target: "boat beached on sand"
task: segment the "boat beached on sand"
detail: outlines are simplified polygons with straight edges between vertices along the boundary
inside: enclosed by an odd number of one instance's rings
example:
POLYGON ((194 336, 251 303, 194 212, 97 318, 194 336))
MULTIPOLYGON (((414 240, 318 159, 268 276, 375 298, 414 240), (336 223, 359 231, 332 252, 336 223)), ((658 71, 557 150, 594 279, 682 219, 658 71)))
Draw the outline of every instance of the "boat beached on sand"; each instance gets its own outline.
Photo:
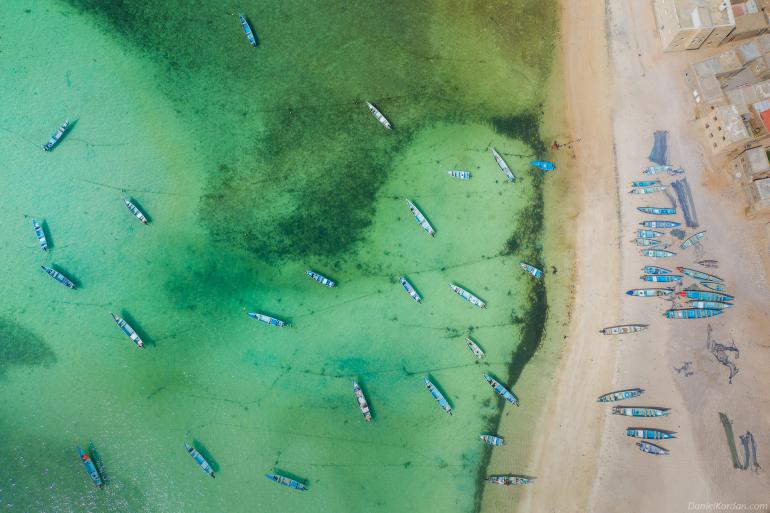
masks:
POLYGON ((371 113, 386 129, 391 130, 392 126, 388 119, 384 116, 380 110, 372 104, 366 101, 368 108, 371 113))
POLYGON ((683 277, 680 275, 667 275, 652 274, 648 275, 644 275, 639 278, 644 281, 655 282, 676 282, 681 281, 683 277))
POLYGON ((80 459, 83 464, 85 469, 93 483, 97 488, 101 488, 104 483, 94 463, 91 459, 89 455, 78 446, 77 449, 80 459))
POLYGON ((612 409, 612 414, 619 415, 637 417, 649 417, 668 416, 670 408, 644 407, 637 407, 615 406, 612 409))
POLYGON ((639 428, 630 428, 626 430, 626 435, 630 437, 658 440, 663 439, 675 438, 675 432, 666 431, 653 429, 639 428))
POLYGON ((129 199, 123 198, 124 203, 130 212, 141 222, 146 225, 148 224, 148 220, 142 211, 133 203, 129 199))
POLYGON ((706 230, 696 233, 688 238, 680 244, 680 249, 686 249, 696 244, 705 236, 706 230))
POLYGON ((672 257, 676 255, 676 253, 669 251, 665 250, 651 249, 646 249, 644 250, 640 250, 640 255, 655 258, 665 258, 672 257))
POLYGON ((209 464, 201 454, 186 442, 184 442, 185 448, 190 455, 193 459, 204 472, 213 478, 215 477, 214 471, 209 464))
POLYGON ((504 445, 504 439, 501 437, 496 437, 498 436, 483 434, 485 435, 480 435, 480 438, 485 444, 493 446, 500 446, 504 445))
POLYGON ((663 243, 662 242, 662 241, 656 239, 646 238, 637 238, 631 241, 636 245, 639 246, 658 246, 663 243))
POLYGON ((679 222, 659 220, 647 220, 640 223, 638 223, 646 228, 661 228, 666 229, 679 227, 680 223, 679 222))
POLYGON ((120 329, 140 348, 145 348, 142 340, 130 325, 123 319, 111 313, 114 320, 120 329))
POLYGON ((657 237, 665 235, 663 234, 665 233, 653 230, 643 230, 641 229, 637 231, 637 237, 640 238, 649 238, 651 239, 657 237))
POLYGON ((408 199, 406 199, 406 202, 410 211, 411 211, 418 223, 427 233, 433 237, 435 236, 435 231, 430 223, 419 209, 408 199))
POLYGON ((675 319, 694 319, 712 317, 720 315, 725 311, 722 309, 710 309, 688 308, 676 309, 667 310, 664 314, 665 317, 675 319))
POLYGON ((249 312, 248 316, 256 320, 264 323, 270 325, 278 327, 284 327, 288 325, 283 321, 260 313, 254 312, 249 312))
POLYGON ((684 267, 677 267, 678 271, 691 277, 697 280, 703 281, 722 282, 724 281, 720 277, 703 272, 688 268, 684 267))
POLYGON ((70 124, 70 120, 65 120, 60 126, 56 132, 42 148, 46 151, 51 151, 60 141, 63 136, 66 132, 70 124))
POLYGON ((734 300, 733 296, 722 293, 698 290, 684 290, 678 293, 681 297, 689 299, 704 301, 712 301, 729 302, 734 300))
POLYGON ((42 251, 48 251, 48 245, 45 233, 40 224, 32 217, 32 224, 35 235, 37 237, 40 247, 42 251))
POLYGON ((627 296, 628 295, 640 297, 652 297, 667 296, 672 294, 674 290, 666 288, 647 288, 645 289, 633 289, 626 291, 627 296))
POLYGON ((610 335, 627 334, 638 332, 643 330, 647 328, 647 325, 637 324, 630 324, 628 325, 622 325, 609 327, 599 330, 599 333, 606 335, 610 335))
POLYGON ((636 443, 636 444, 642 452, 655 455, 665 455, 669 454, 669 450, 652 443, 644 441, 641 441, 636 443))
POLYGON ((673 271, 662 267, 654 266, 649 266, 643 266, 642 270, 645 274, 656 275, 662 275, 669 274, 673 271))
POLYGON ((249 43, 253 48, 257 48, 257 42, 249 23, 243 15, 239 13, 239 18, 243 31, 246 36, 249 43))
POLYGON ((399 280, 402 286, 412 299, 419 303, 421 303, 422 298, 416 291, 412 285, 408 282, 404 276, 399 276, 399 280))
POLYGON ((352 385, 353 391, 357 401, 360 410, 366 422, 370 422, 372 418, 371 412, 363 392, 357 382, 353 380, 352 385))
POLYGON ((676 214, 676 208, 658 207, 637 207, 637 210, 643 213, 655 215, 672 215, 676 214))
POLYGON ((526 485, 531 481, 527 478, 516 476, 490 476, 485 479, 486 482, 500 485, 504 486, 521 485, 526 485))
POLYGON ((731 308, 734 304, 724 302, 716 301, 703 301, 691 300, 687 302, 692 308, 707 309, 724 309, 731 308))
POLYGON ((701 281, 700 284, 705 287, 709 289, 714 291, 721 292, 725 290, 725 288, 723 284, 717 282, 707 281, 701 281))
POLYGON ((486 308, 486 304, 481 300, 477 297, 466 290, 454 284, 449 283, 450 288, 457 294, 462 298, 474 305, 482 309, 486 308))
POLYGON ((653 186, 634 188, 628 192, 632 194, 650 194, 661 191, 665 190, 669 186, 663 185, 655 185, 653 186))
POLYGON ((645 168, 643 172, 644 174, 653 175, 658 173, 667 172, 667 173, 673 171, 673 167, 670 165, 655 165, 657 166, 652 166, 645 168))
POLYGON ((290 488, 301 491, 306 491, 307 487, 303 484, 297 481, 284 476, 271 473, 264 475, 269 479, 277 483, 290 488))
POLYGON ((68 288, 75 289, 75 284, 71 280, 61 273, 52 268, 47 267, 45 266, 41 266, 41 269, 57 281, 68 288))
POLYGON ((336 287, 336 283, 322 275, 310 270, 306 270, 305 272, 307 276, 325 286, 332 288, 336 287))
POLYGON ((531 161, 530 164, 535 167, 543 171, 551 171, 555 169, 555 166, 553 162, 547 161, 531 161))
POLYGON ((628 389, 612 392, 602 395, 597 398, 597 402, 612 402, 637 397, 643 394, 645 390, 638 388, 634 388, 632 389, 628 389))
POLYGON ((437 389, 433 383, 426 377, 424 380, 426 387, 442 409, 447 413, 452 414, 452 408, 441 392, 437 389))
POLYGON ((491 151, 496 162, 501 170, 501 172, 505 175, 508 182, 515 182, 516 178, 505 161, 500 155, 494 148, 490 148, 491 151))
POLYGON ((660 181, 658 180, 648 180, 646 181, 634 181, 631 183, 631 187, 645 187, 649 186, 660 185, 660 181))
POLYGON ((483 377, 494 390, 495 392, 509 402, 519 407, 519 402, 516 396, 501 384, 490 376, 488 373, 484 373, 483 377))

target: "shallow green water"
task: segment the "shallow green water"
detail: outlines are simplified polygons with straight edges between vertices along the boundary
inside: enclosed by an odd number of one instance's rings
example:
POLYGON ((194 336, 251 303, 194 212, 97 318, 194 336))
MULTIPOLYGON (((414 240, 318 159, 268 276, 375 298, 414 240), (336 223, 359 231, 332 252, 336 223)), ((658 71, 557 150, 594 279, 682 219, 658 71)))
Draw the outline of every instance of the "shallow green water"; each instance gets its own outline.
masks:
POLYGON ((511 2, 492 9, 484 2, 435 2, 416 7, 407 2, 320 2, 312 7, 275 1, 241 6, 253 22, 261 46, 251 50, 230 11, 212 4, 129 2, 130 7, 84 1, 68 3, 14 0, 0 4, 2 35, 0 133, 4 296, 0 304, 0 461, 0 511, 471 511, 478 503, 484 451, 477 434, 496 424, 500 405, 480 375, 487 370, 514 387, 520 367, 540 327, 529 303, 543 296, 516 266, 521 258, 539 262, 539 184, 525 164, 540 148, 536 127, 550 48, 546 41, 553 22, 541 2, 511 2), (111 481, 104 490, 94 490, 78 461, 74 446, 95 443, 111 481), (206 477, 183 450, 184 441, 194 441, 219 471, 216 480, 206 477), (144 352, 133 347, 112 322, 110 311, 124 315, 147 341, 144 352), (311 492, 292 493, 261 476, 277 469, 308 482, 311 492), (46 154, 39 147, 67 116, 78 121, 59 147, 46 154), (452 417, 441 412, 421 382, 430 374, 456 409, 452 417), (375 420, 365 425, 349 386, 357 378, 369 397, 375 420), (415 200, 438 230, 434 240, 421 230, 405 206, 406 197, 415 200), (37 269, 51 263, 77 280, 79 291, 64 289, 37 269), (462 301, 447 287, 450 280, 465 286, 489 303, 483 312, 462 301), (504 154, 520 181, 506 185, 487 148, 491 144, 504 154), (294 326, 283 330, 261 325, 245 316, 256 309, 286 319, 294 326), (151 217, 151 226, 141 226, 122 205, 123 196, 133 197, 151 217), (44 220, 52 251, 40 252, 28 217, 44 220), (365 100, 375 101, 395 124, 387 133, 366 111, 365 100), (323 288, 302 274, 307 267, 327 274, 340 284, 337 289, 323 288), (405 273, 426 299, 420 306, 411 301, 396 280, 405 273), (477 364, 462 340, 469 332, 487 352, 485 362, 477 364), (447 168, 470 169, 474 179, 465 183, 446 176, 447 168))

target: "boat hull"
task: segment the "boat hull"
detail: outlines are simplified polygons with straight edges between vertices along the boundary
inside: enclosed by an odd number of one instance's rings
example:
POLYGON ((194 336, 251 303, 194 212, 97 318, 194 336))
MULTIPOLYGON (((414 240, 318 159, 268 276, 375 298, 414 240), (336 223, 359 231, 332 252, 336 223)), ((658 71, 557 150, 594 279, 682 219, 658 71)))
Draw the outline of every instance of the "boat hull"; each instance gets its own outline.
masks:
POLYGON ((676 208, 652 207, 637 207, 637 210, 641 212, 646 214, 657 215, 676 215, 676 208))
POLYGON ((644 393, 644 390, 639 388, 635 388, 633 389, 629 389, 608 393, 598 397, 597 402, 611 402, 628 399, 640 396, 644 393))
POLYGON ((638 332, 643 330, 647 328, 647 325, 638 325, 624 325, 608 327, 598 331, 601 333, 605 335, 611 335, 628 334, 638 332))
POLYGON ((678 319, 692 319, 712 317, 717 316, 722 314, 724 310, 710 309, 687 308, 683 309, 672 309, 665 312, 664 314, 667 318, 678 319))
POLYGON ((630 428, 626 430, 626 435, 630 437, 655 440, 675 438, 675 433, 671 432, 664 431, 652 429, 634 428, 630 428))
POLYGON ((483 376, 484 378, 497 394, 502 397, 507 401, 514 405, 519 406, 519 402, 517 397, 511 392, 501 384, 490 376, 489 374, 485 373, 483 376))
POLYGON ((306 270, 305 272, 307 276, 321 284, 327 287, 332 288, 336 287, 336 283, 333 281, 320 274, 310 270, 306 270))

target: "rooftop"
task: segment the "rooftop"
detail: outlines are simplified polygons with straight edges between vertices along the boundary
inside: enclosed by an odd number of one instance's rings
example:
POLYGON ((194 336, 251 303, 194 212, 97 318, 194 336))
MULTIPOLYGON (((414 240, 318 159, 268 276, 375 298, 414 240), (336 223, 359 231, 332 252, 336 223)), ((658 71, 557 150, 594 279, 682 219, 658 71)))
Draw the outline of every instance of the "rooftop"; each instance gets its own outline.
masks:
POLYGON ((727 8, 729 5, 729 1, 721 0, 674 0, 673 2, 676 9, 681 28, 687 28, 706 27, 728 25, 734 25, 734 18, 732 9, 727 8))
POLYGON ((768 157, 767 149, 764 147, 757 147, 746 151, 745 156, 746 162, 748 163, 749 175, 753 176, 770 171, 770 160, 768 157))

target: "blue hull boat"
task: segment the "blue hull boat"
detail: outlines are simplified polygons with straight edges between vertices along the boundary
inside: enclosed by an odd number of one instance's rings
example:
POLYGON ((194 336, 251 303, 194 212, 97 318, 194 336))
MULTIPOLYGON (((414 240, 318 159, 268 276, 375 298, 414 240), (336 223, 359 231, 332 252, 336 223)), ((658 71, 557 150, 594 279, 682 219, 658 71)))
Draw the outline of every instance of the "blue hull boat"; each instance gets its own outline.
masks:
POLYGON ((670 274, 672 271, 662 267, 656 266, 644 266, 642 270, 646 274, 655 275, 659 275, 670 274))
POLYGON ((687 302, 692 308, 705 309, 715 309, 717 310, 731 308, 734 304, 730 303, 715 301, 705 301, 691 300, 687 302))
POLYGON ((630 437, 658 440, 662 439, 666 439, 675 438, 675 432, 664 431, 660 430, 653 429, 635 428, 630 428, 626 430, 626 435, 630 437))
POLYGON ((494 379, 488 374, 484 373, 483 377, 489 384, 493 388, 495 392, 509 402, 519 407, 519 402, 516 396, 502 385, 494 379))
POLYGON ((68 288, 75 289, 75 284, 69 279, 66 276, 52 268, 47 267, 45 266, 41 266, 41 269, 57 281, 68 288))
POLYGON ((102 479, 94 463, 91 459, 88 454, 79 447, 77 449, 80 459, 83 464, 85 469, 93 483, 97 488, 101 488, 104 484, 102 479))
POLYGON ((448 173, 451 176, 457 178, 461 180, 468 180, 471 178, 471 174, 469 171, 455 170, 449 170, 448 173))
POLYGON ((619 415, 637 417, 650 417, 667 416, 669 413, 669 408, 647 407, 634 407, 616 406, 612 408, 612 414, 619 415))
POLYGON ((653 186, 634 188, 629 192, 632 194, 650 194, 662 191, 668 187, 665 185, 657 185, 653 186))
POLYGON ((637 207, 637 210, 643 213, 655 215, 672 215, 676 214, 676 208, 654 207, 637 207))
POLYGON ((493 435, 488 435, 480 435, 480 438, 485 444, 493 446, 500 446, 504 445, 504 440, 502 437, 498 437, 493 435))
POLYGON ((187 451, 201 469, 203 471, 207 474, 213 478, 215 477, 214 471, 209 464, 201 454, 186 442, 183 443, 187 451))
POLYGON ((666 229, 679 227, 682 223, 672 221, 654 220, 647 220, 649 221, 644 221, 639 224, 647 228, 662 228, 666 229))
POLYGON ((124 334, 133 342, 140 348, 144 348, 143 342, 139 336, 131 326, 123 319, 111 313, 113 319, 124 334))
POLYGON ((399 280, 401 284, 404 289, 415 302, 421 303, 422 298, 421 297, 410 283, 406 279, 406 278, 400 275, 399 280))
POLYGON ((239 14, 240 23, 250 45, 255 48, 257 47, 256 39, 251 28, 249 23, 243 15, 239 14))
POLYGON ((729 302, 734 300, 733 296, 722 293, 698 290, 686 290, 679 292, 679 296, 689 299, 703 301, 712 301, 729 302))
POLYGON ((686 249, 694 245, 698 244, 701 239, 705 236, 706 230, 697 233, 688 238, 680 244, 680 249, 686 249))
POLYGON ((290 488, 301 491, 306 491, 307 487, 303 484, 297 481, 284 476, 270 473, 264 475, 269 479, 277 483, 290 488))
POLYGON ((547 161, 533 161, 529 162, 535 167, 543 171, 551 171, 555 169, 555 167, 554 163, 547 161))
POLYGON ((433 383, 426 377, 424 380, 426 387, 442 409, 447 413, 452 414, 452 408, 441 392, 437 389, 433 383))
POLYGON ((670 251, 664 250, 656 250, 652 249, 650 250, 641 250, 640 253, 642 256, 646 256, 654 258, 665 258, 672 257, 676 255, 676 253, 670 251))
POLYGON ((597 399, 597 402, 612 402, 637 397, 643 394, 645 390, 638 388, 622 390, 605 394, 601 396, 597 399))
POLYGON ((669 310, 664 313, 665 317, 673 319, 694 319, 711 317, 721 315, 725 310, 709 309, 686 308, 684 309, 673 309, 669 310))
POLYGON ((723 281, 720 277, 703 272, 684 267, 677 267, 678 271, 700 281, 723 282, 723 281))
POLYGON ((479 298, 468 291, 454 284, 449 283, 450 288, 463 299, 480 308, 484 309, 486 306, 485 302, 479 299, 479 298))
POLYGON ((656 275, 647 275, 641 276, 642 281, 657 282, 676 282, 681 281, 683 277, 680 275, 656 275))
POLYGON ((419 225, 431 236, 434 237, 435 235, 435 231, 431 224, 420 210, 407 198, 406 202, 410 211, 411 211, 419 225))
POLYGON ((306 270, 305 272, 307 276, 325 286, 332 288, 336 287, 336 283, 322 275, 310 270, 306 270))
POLYGON ((626 291, 627 296, 628 295, 640 297, 652 297, 667 296, 673 294, 673 289, 664 289, 648 288, 646 289, 633 289, 626 291))
POLYGON ((264 323, 270 325, 278 327, 284 327, 288 325, 283 321, 260 313, 254 312, 249 312, 248 316, 256 320, 264 323))
POLYGON ((699 283, 705 287, 709 289, 714 291, 721 292, 725 290, 725 288, 723 284, 716 282, 707 281, 703 281, 699 283))
POLYGON ((644 238, 653 239, 660 236, 664 235, 664 233, 662 232, 657 231, 653 230, 645 230, 639 229, 637 232, 637 237, 640 238, 644 238))
POLYGON ((60 126, 57 131, 42 148, 46 151, 51 151, 60 141, 66 132, 70 124, 69 120, 65 120, 60 126))
POLYGON ((520 262, 520 266, 527 272, 536 278, 540 279, 543 275, 543 271, 529 264, 524 262, 520 262))
POLYGON ((657 180, 650 180, 646 181, 633 181, 631 185, 633 187, 645 187, 659 185, 661 181, 657 180))
POLYGON ((48 247, 47 239, 46 238, 45 233, 40 224, 33 218, 32 220, 32 224, 34 231, 36 237, 37 237, 40 247, 42 251, 47 251, 48 247))

